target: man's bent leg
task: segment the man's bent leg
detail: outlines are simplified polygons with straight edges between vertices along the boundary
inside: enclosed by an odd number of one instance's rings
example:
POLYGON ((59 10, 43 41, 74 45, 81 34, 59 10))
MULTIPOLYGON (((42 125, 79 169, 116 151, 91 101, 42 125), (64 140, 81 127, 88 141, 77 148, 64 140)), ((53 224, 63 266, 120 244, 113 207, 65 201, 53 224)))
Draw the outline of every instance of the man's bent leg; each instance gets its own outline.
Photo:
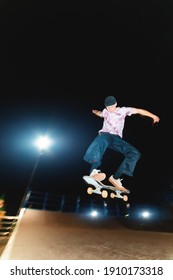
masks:
MULTIPOLYGON (((123 175, 126 175, 132 177, 136 166, 136 164, 139 159, 141 155, 139 151, 130 144, 119 137, 113 136, 113 141, 111 147, 111 149, 116 150, 114 151, 119 152, 124 155, 124 159, 121 164, 117 170, 109 179, 113 185, 114 178, 116 180, 121 179, 123 175)), ((119 183, 120 189, 122 185, 121 181, 120 180, 119 183)), ((114 186, 116 183, 118 182, 114 182, 114 186)))
POLYGON ((99 135, 98 135, 94 140, 87 152, 87 157, 91 158, 90 159, 91 166, 90 171, 90 176, 99 181, 101 181, 105 179, 106 177, 105 173, 100 173, 100 170, 98 170, 101 164, 102 158, 109 144, 109 134, 104 133, 99 135))
POLYGON ((123 161, 117 170, 113 175, 114 178, 119 178, 124 174, 132 177, 136 166, 137 162, 139 159, 141 155, 139 151, 135 148, 131 146, 126 149, 125 150, 124 155, 125 157, 123 161))

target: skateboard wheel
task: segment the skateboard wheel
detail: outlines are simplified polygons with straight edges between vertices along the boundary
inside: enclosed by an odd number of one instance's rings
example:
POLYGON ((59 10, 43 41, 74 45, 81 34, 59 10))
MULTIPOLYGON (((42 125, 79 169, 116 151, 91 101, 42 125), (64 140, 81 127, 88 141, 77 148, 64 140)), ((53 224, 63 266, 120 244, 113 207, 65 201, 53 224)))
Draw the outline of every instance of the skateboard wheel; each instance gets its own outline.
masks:
POLYGON ((108 194, 109 193, 105 190, 102 191, 102 196, 103 198, 107 198, 108 194))
POLYGON ((110 196, 112 199, 115 198, 116 195, 112 192, 111 191, 110 196))
POLYGON ((126 195, 124 195, 123 198, 124 201, 128 201, 128 196, 126 195))
POLYGON ((92 194, 93 192, 93 188, 89 187, 87 190, 88 195, 89 194, 92 194))

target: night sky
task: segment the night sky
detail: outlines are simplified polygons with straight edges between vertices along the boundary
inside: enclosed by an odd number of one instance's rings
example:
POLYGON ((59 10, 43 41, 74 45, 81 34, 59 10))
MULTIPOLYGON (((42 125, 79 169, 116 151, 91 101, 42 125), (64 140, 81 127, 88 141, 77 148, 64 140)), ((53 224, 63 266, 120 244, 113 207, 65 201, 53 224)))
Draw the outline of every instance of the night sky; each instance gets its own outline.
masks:
MULTIPOLYGON (((169 203, 173 200, 173 171, 172 100, 173 25, 173 3, 169 1, 136 1, 83 1, 79 4, 73 1, 63 1, 57 4, 58 1, 5 1, 0 2, 0 30, 1 40, 0 85, 1 99, 0 104, 1 126, 1 153, 0 162, 1 170, 0 193, 5 193, 7 200, 7 204, 19 203, 24 193, 35 162, 39 152, 32 146, 32 141, 40 134, 47 134, 54 139, 54 144, 48 153, 42 155, 32 182, 32 189, 36 190, 83 195, 86 191, 82 176, 88 174, 90 167, 83 159, 84 153, 102 125, 102 119, 92 114, 91 109, 103 110, 105 96, 114 95, 118 102, 118 106, 128 106, 146 109, 160 117, 160 123, 152 127, 152 119, 135 115, 126 118, 124 133, 124 139, 139 149, 142 155, 135 170, 133 187, 131 186, 131 198, 135 201, 155 201, 169 203)), ((101 170, 106 172, 108 178, 113 172, 122 157, 111 151, 107 151, 103 159, 101 170)))

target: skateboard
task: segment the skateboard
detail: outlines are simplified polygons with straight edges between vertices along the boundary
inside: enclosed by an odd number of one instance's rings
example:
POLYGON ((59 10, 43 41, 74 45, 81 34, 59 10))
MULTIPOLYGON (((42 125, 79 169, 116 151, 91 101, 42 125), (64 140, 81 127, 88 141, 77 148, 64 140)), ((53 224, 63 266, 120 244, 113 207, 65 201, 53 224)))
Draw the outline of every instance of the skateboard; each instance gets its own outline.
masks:
POLYGON ((83 175, 83 180, 90 186, 87 189, 87 193, 90 194, 94 193, 97 194, 101 195, 103 198, 107 198, 109 195, 112 198, 119 198, 125 200, 123 201, 128 201, 128 196, 126 195, 122 195, 123 191, 115 189, 115 187, 109 185, 105 185, 101 182, 96 180, 93 178, 89 176, 85 175, 84 177, 83 175))

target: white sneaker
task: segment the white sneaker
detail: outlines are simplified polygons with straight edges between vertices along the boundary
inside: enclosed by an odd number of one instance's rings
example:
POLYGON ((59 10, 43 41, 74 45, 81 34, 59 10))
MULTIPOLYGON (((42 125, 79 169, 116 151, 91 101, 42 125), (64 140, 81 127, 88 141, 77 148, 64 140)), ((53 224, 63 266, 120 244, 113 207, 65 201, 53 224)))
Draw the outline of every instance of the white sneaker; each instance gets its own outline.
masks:
POLYGON ((101 173, 101 171, 96 169, 93 169, 89 176, 98 181, 102 181, 106 178, 106 174, 105 173, 101 173))
POLYGON ((90 172, 90 176, 93 176, 101 172, 101 170, 93 169, 91 173, 90 172))
POLYGON ((113 174, 110 178, 109 176, 109 182, 111 182, 111 183, 115 188, 116 189, 126 193, 130 193, 130 191, 124 187, 123 188, 122 182, 121 184, 122 179, 114 179, 113 176, 113 174))

